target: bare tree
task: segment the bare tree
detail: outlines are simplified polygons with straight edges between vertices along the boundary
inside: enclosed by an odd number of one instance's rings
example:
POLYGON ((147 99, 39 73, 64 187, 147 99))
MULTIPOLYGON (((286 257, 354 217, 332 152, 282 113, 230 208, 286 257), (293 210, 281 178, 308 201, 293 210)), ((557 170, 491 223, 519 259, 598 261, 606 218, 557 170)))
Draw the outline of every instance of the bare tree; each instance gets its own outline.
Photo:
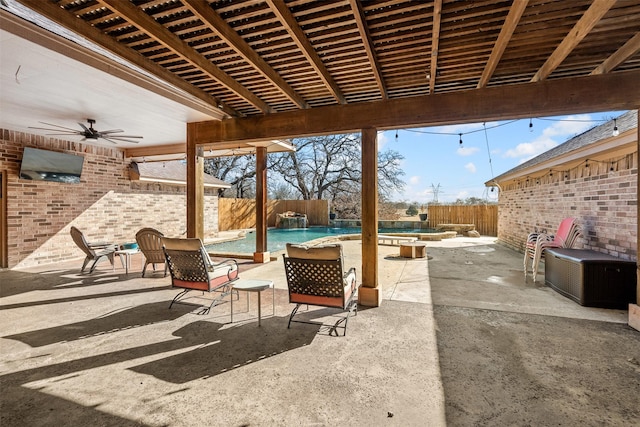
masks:
POLYGON ((360 177, 359 168, 360 150, 359 139, 353 135, 332 135, 328 136, 297 139, 293 141, 296 147, 296 151, 269 156, 269 171, 294 188, 304 200, 319 199, 325 198, 327 192, 331 192, 342 186, 348 187, 350 183, 358 182, 360 177))
POLYGON ((214 176, 231 185, 231 189, 219 189, 218 194, 220 197, 233 196, 240 198, 246 198, 255 196, 255 163, 253 155, 245 155, 241 156, 233 156, 217 157, 206 159, 204 163, 204 171, 214 176))
MULTIPOLYGON (((347 134, 297 139, 293 141, 297 151, 269 156, 269 167, 270 179, 280 180, 295 189, 302 199, 328 199, 341 218, 359 218, 361 207, 361 143, 359 135, 347 134)), ((379 198, 384 201, 393 191, 402 189, 404 183, 400 177, 405 174, 400 168, 400 162, 403 158, 398 152, 388 150, 378 153, 378 171, 379 198)))

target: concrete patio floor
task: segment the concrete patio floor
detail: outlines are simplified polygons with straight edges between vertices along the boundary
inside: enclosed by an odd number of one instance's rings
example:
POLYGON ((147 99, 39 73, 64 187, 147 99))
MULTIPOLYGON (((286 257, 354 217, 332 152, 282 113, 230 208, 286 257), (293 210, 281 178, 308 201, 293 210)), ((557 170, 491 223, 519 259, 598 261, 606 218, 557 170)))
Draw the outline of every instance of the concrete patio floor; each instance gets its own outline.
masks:
MULTIPOLYGON (((324 326, 297 323, 286 329, 290 310, 282 259, 258 266, 243 261, 241 278, 269 278, 275 281, 275 316, 271 316, 271 290, 262 293, 263 326, 257 327, 257 296, 252 293, 250 310, 246 312, 246 292, 234 309, 234 324, 230 323, 229 303, 214 307, 209 315, 198 315, 196 305, 168 305, 177 291, 170 288, 170 280, 157 273, 141 279, 141 256, 134 256, 131 273, 102 262, 94 274, 78 274, 81 261, 31 269, 0 271, 0 402, 1 426, 365 426, 539 426, 638 425, 640 414, 640 333, 627 326, 627 311, 582 307, 543 285, 544 269, 537 284, 523 278, 521 254, 496 244, 494 238, 481 237, 427 242, 428 259, 400 259, 398 246, 379 246, 379 282, 383 290, 383 306, 372 309, 361 307, 357 316, 350 319, 346 337, 330 336, 324 326)), ((343 241, 346 264, 361 270, 361 241, 343 241)), ((337 311, 311 307, 306 318, 326 322, 336 318, 337 311)), ((190 300, 197 305, 203 299, 196 295, 190 300)))

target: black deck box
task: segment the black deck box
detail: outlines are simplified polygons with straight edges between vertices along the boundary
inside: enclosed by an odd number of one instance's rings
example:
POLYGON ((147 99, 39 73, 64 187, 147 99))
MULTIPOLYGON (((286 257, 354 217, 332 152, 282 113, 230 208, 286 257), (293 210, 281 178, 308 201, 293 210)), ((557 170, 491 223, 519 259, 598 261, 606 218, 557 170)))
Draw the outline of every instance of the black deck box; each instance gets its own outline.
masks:
POLYGON ((634 261, 623 260, 613 256, 589 250, 578 249, 550 248, 545 250, 545 283, 560 293, 570 298, 581 305, 593 307, 627 309, 630 302, 636 303, 636 265, 634 261))

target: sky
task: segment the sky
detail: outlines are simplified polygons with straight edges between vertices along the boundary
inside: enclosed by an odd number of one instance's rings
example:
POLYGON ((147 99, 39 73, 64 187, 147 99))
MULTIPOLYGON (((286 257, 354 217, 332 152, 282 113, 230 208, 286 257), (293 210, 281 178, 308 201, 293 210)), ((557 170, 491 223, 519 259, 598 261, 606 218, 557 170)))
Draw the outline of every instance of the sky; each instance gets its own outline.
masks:
POLYGON ((378 137, 378 151, 395 150, 405 157, 400 168, 406 173, 402 178, 406 184, 403 191, 392 195, 392 201, 427 203, 436 201, 443 203, 474 197, 497 202, 497 191, 492 192, 484 186, 485 182, 558 145, 585 131, 621 115, 625 111, 584 114, 537 118, 425 128, 401 129, 390 131, 379 132, 378 137))

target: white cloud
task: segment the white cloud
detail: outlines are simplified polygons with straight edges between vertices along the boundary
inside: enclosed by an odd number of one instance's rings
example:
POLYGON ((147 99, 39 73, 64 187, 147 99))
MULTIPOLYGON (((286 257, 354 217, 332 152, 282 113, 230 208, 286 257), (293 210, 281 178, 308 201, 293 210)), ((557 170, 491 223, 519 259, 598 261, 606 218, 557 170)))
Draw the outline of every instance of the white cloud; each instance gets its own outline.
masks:
POLYGON ((594 125, 589 115, 576 115, 565 117, 545 128, 540 136, 531 141, 518 144, 515 148, 510 149, 505 152, 503 157, 514 158, 519 158, 522 163, 556 146, 577 134, 581 133, 590 128, 594 125))
POLYGON ((474 154, 479 151, 479 147, 459 147, 457 150, 457 154, 461 156, 469 156, 474 154))
POLYGON ((472 173, 476 173, 477 170, 475 165, 471 162, 465 165, 465 169, 472 173))
POLYGON ((410 185, 418 185, 420 182, 420 176, 411 176, 408 181, 410 185))
POLYGON ((382 132, 378 132, 377 135, 378 151, 381 151, 383 148, 389 141, 388 136, 387 138, 386 133, 382 132))

